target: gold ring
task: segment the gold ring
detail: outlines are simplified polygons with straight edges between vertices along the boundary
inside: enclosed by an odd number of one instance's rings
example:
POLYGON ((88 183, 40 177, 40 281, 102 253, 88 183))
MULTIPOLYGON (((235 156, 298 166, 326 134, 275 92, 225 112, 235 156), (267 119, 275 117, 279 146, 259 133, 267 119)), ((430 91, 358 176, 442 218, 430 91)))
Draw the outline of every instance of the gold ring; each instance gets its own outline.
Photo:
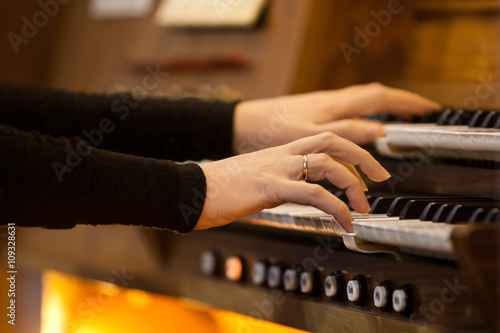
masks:
POLYGON ((307 181, 308 177, 308 160, 307 155, 303 155, 303 180, 306 181, 307 181))

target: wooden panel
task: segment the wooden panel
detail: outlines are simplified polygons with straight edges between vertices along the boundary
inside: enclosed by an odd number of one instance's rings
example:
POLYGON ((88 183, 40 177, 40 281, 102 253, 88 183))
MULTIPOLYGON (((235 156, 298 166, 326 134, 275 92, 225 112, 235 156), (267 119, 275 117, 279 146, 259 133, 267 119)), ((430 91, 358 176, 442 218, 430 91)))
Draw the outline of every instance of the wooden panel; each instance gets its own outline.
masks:
POLYGON ((482 308, 488 323, 493 331, 497 332, 500 327, 500 319, 497 314, 500 312, 500 285, 499 281, 500 273, 500 268, 498 263, 500 250, 500 228, 492 226, 484 227, 476 226, 476 227, 467 229, 455 230, 452 235, 453 244, 463 270, 479 303, 482 308))
POLYGON ((0 20, 0 59, 0 80, 21 83, 26 83, 36 85, 42 85, 47 83, 51 68, 51 58, 60 28, 61 19, 64 14, 65 5, 54 6, 49 8, 50 14, 40 6, 39 1, 33 0, 26 1, 2 0, 0 4, 0 12, 2 16, 0 20))
POLYGON ((273 0, 261 26, 253 30, 174 29, 155 26, 152 20, 152 15, 139 19, 94 20, 86 16, 87 0, 74 3, 64 24, 66 28, 58 45, 57 55, 54 59, 54 70, 51 82, 51 86, 87 91, 105 91, 117 88, 128 89, 141 84, 146 71, 136 71, 137 67, 148 65, 154 68, 161 63, 189 59, 205 59, 212 56, 236 52, 250 61, 250 66, 243 70, 189 71, 169 71, 169 75, 154 92, 158 94, 170 92, 180 87, 188 91, 195 91, 206 84, 213 86, 224 85, 241 93, 243 97, 250 98, 281 95, 288 92, 296 64, 298 51, 303 33, 303 27, 308 16, 309 2, 295 0, 273 0))
MULTIPOLYGON (((500 26, 500 2, 487 8, 482 8, 483 1, 477 1, 478 10, 455 10, 447 7, 443 8, 439 5, 434 8, 427 6, 421 8, 417 7, 415 11, 415 26, 413 30, 412 43, 408 55, 405 78, 409 80, 459 82, 477 82, 479 76, 493 75, 493 81, 500 82, 500 42, 499 38, 500 26)), ((449 1, 450 5, 454 3, 458 6, 462 1, 449 1)))
POLYGON ((315 1, 312 10, 312 18, 309 23, 292 91, 297 92, 343 87, 347 85, 375 81, 415 91, 447 105, 478 107, 497 107, 499 103, 497 90, 500 84, 500 0, 473 1, 461 0, 439 1, 402 2, 395 12, 384 20, 380 15, 389 12, 389 4, 399 2, 348 1, 315 1), (488 81, 488 91, 481 90, 479 95, 477 88, 488 81), (344 51, 348 44, 352 53, 344 51))
POLYGON ((315 1, 306 34, 295 81, 291 90, 295 92, 309 91, 328 88, 338 88, 353 84, 375 81, 386 82, 399 78, 405 66, 406 51, 410 41, 408 37, 411 26, 412 10, 406 7, 407 3, 396 10, 397 14, 388 14, 383 27, 374 16, 379 16, 381 11, 388 13, 387 2, 361 1, 352 2, 348 1, 315 1))

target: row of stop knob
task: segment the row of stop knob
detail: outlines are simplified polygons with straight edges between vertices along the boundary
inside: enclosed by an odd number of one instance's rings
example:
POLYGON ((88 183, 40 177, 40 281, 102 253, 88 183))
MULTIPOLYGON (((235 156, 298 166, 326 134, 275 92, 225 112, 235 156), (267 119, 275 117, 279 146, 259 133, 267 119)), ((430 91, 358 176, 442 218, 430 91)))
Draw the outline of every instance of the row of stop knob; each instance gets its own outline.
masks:
MULTIPOLYGON (((286 291, 300 293, 315 296, 320 296, 322 292, 327 296, 340 302, 345 297, 356 305, 362 306, 366 304, 369 292, 367 285, 367 277, 362 274, 356 275, 346 282, 346 274, 342 271, 334 271, 322 280, 318 268, 305 269, 299 265, 287 266, 280 263, 271 263, 265 259, 254 263, 251 268, 250 277, 252 284, 260 286, 266 286, 273 289, 282 289, 286 291)), ((393 310, 406 315, 411 314, 413 306, 412 288, 407 283, 396 288, 390 280, 384 280, 373 289, 373 305, 383 311, 389 312, 393 310)), ((242 281, 245 276, 245 263, 243 258, 239 256, 230 256, 225 260, 224 269, 225 277, 231 281, 242 281)), ((204 251, 201 256, 200 266, 203 273, 207 275, 215 275, 217 270, 218 254, 214 251, 204 251)))

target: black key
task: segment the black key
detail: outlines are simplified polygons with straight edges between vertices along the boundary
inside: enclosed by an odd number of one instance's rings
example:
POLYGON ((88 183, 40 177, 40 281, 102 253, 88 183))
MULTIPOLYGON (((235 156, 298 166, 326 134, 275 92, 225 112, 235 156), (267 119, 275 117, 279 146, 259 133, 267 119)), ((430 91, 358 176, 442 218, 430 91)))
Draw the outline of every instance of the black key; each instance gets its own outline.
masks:
MULTIPOLYGON (((396 197, 391 204, 386 213, 388 217, 399 216, 400 216, 406 204, 411 200, 428 200, 428 202, 430 202, 434 199, 440 199, 440 198, 449 200, 449 197, 441 197, 419 196, 413 196, 411 197, 396 197)), ((419 214, 414 218, 417 218, 421 215, 419 214)), ((421 208, 423 209, 425 206, 421 208)))
POLYGON ((469 121, 468 126, 471 127, 481 127, 483 121, 488 113, 487 111, 480 110, 475 112, 474 113, 469 121))
POLYGON ((465 111, 461 109, 457 109, 452 111, 452 112, 447 118, 444 125, 452 125, 456 126, 461 125, 467 125, 469 122, 474 113, 469 111, 465 111))
POLYGON ((417 219, 421 216, 427 205, 428 205, 434 202, 438 202, 443 203, 448 202, 452 199, 443 197, 441 198, 429 198, 417 199, 408 201, 404 207, 399 215, 400 219, 417 219))
POLYGON ((482 222, 486 223, 487 224, 493 223, 500 222, 500 209, 498 208, 493 208, 489 211, 487 212, 482 222))
POLYGON ((434 112, 429 112, 422 116, 420 116, 416 115, 411 118, 411 122, 414 123, 437 123, 438 120, 442 112, 443 111, 432 111, 434 112))
POLYGON ((472 223, 476 220, 478 215, 482 213, 485 210, 481 207, 473 206, 459 205, 455 205, 448 215, 445 219, 444 223, 452 224, 464 222, 472 223))
POLYGON ((469 218, 469 219, 467 222, 471 224, 475 223, 479 223, 483 222, 485 217, 488 212, 489 211, 482 208, 476 208, 469 218))
POLYGON ((422 221, 431 221, 438 210, 444 203, 442 202, 431 202, 433 203, 429 203, 424 209, 422 213, 419 218, 422 221))
POLYGON ((450 212, 456 205, 457 204, 441 204, 435 213, 432 217, 432 222, 444 222, 446 218, 450 212))
MULTIPOLYGON (((441 203, 439 204, 454 202, 460 203, 463 202, 488 202, 492 200, 488 198, 474 198, 452 197, 436 197, 438 198, 419 199, 413 200, 409 200, 401 212, 400 219, 416 219, 420 218, 422 214, 428 205, 432 203, 441 203)), ((427 219, 432 221, 433 214, 427 219)), ((437 209, 437 207, 432 212, 434 215, 437 209)))
POLYGON ((397 197, 399 198, 395 198, 389 207, 386 213, 389 217, 395 216, 399 216, 400 214, 407 202, 411 200, 413 198, 407 197, 409 198, 401 197, 397 197))
POLYGON ((333 194, 339 199, 345 203, 348 204, 349 201, 347 196, 345 192, 346 191, 340 190, 336 190, 333 194))
MULTIPOLYGON (((367 201, 370 206, 371 208, 371 206, 375 200, 376 200, 378 196, 373 194, 367 194, 366 197, 367 201)), ((352 209, 350 202, 346 202, 347 206, 349 209, 349 210, 353 211, 353 207, 352 209)), ((347 196, 346 197, 347 199, 347 196)))
POLYGON ((493 124, 492 125, 493 119, 494 114, 495 116, 495 111, 488 111, 485 116, 482 122, 480 127, 485 128, 491 128, 493 124))
POLYGON ((491 128, 498 129, 500 129, 500 112, 496 112, 495 115, 492 116, 491 123, 491 128))
POLYGON ((474 114, 474 112, 462 110, 458 110, 457 113, 456 118, 455 125, 467 125, 469 121, 474 114))
POLYGON ((454 109, 448 108, 443 110, 440 115, 436 122, 439 126, 444 126, 467 125, 474 113, 469 111, 467 111, 460 109, 454 109))
POLYGON ((375 199, 371 205, 371 208, 369 212, 371 214, 385 214, 388 210, 392 203, 395 199, 395 197, 386 197, 380 196, 375 199))
POLYGON ((448 123, 448 121, 451 117, 453 114, 453 109, 448 108, 444 110, 443 110, 440 115, 437 121, 437 125, 442 126, 450 125, 448 123))
POLYGON ((447 223, 456 223, 467 222, 469 223, 480 222, 480 219, 478 222, 478 217, 482 219, 481 214, 491 208, 499 207, 500 203, 496 202, 487 202, 485 203, 464 203, 456 204, 450 211, 443 221, 447 223))
POLYGON ((366 195, 366 198, 370 206, 371 206, 378 197, 378 195, 374 195, 368 194, 370 195, 366 195))
MULTIPOLYGON (((455 208, 462 207, 468 207, 479 208, 490 205, 490 204, 494 206, 498 203, 489 201, 487 202, 450 202, 442 204, 435 213, 432 218, 432 222, 446 222, 449 216, 455 208)), ((469 217, 468 215, 467 218, 461 222, 467 221, 469 217)))

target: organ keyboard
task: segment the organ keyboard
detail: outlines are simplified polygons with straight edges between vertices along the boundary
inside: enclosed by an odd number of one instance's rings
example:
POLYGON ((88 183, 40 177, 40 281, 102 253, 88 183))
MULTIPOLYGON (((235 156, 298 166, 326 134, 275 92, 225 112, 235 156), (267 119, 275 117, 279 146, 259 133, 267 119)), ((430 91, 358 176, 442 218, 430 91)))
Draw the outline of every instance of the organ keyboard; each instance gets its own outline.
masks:
POLYGON ((402 213, 398 216, 394 216, 394 210, 383 214, 374 212, 381 208, 377 205, 382 197, 372 197, 373 201, 371 213, 363 214, 352 212, 353 220, 354 234, 345 233, 332 216, 325 213, 313 207, 287 203, 275 208, 264 210, 245 219, 243 223, 262 225, 299 231, 303 232, 337 236, 342 238, 346 246, 354 251, 367 252, 394 252, 391 247, 366 249, 366 244, 356 245, 356 239, 392 246, 396 246, 403 252, 450 259, 454 259, 453 249, 450 238, 453 229, 465 227, 463 223, 483 223, 487 224, 500 222, 499 206, 500 202, 481 198, 462 198, 454 199, 449 196, 445 202, 442 198, 392 197, 394 205, 399 202, 406 202, 405 206, 401 208, 402 213), (426 204, 418 211, 415 207, 422 203, 426 204), (419 213, 420 218, 411 218, 415 213, 419 213), (432 215, 429 211, 436 212, 432 215))
MULTIPOLYGON (((338 236, 343 238, 345 245, 352 250, 364 252, 394 252, 393 246, 404 252, 450 259, 455 259, 450 238, 454 229, 463 228, 465 224, 488 224, 500 222, 499 206, 500 202, 491 198, 443 196, 385 195, 367 195, 372 210, 367 214, 352 212, 353 220, 354 234, 348 234, 337 224, 333 216, 328 215, 315 208, 293 204, 287 204, 260 212, 244 220, 248 223, 258 224, 306 232, 338 236), (359 241, 366 241, 389 246, 385 249, 381 247, 366 249, 367 244, 359 241)), ((468 111, 448 108, 438 112, 434 112, 422 117, 413 117, 412 123, 395 123, 402 120, 398 118, 388 119, 386 114, 377 115, 374 119, 393 120, 385 126, 387 136, 378 140, 376 144, 377 152, 383 156, 403 158, 411 156, 418 152, 420 157, 426 160, 438 158, 472 159, 497 166, 496 162, 500 162, 500 112, 492 111, 468 111)), ((336 195, 348 204, 346 196, 340 191, 336 195)))
POLYGON ((376 143, 378 152, 383 155, 391 157, 404 156, 409 156, 416 153, 416 149, 422 150, 428 157, 443 157, 461 159, 473 159, 500 162, 500 112, 492 111, 467 111, 449 108, 420 118, 415 116, 412 123, 408 124, 403 123, 389 124, 385 126, 387 137, 379 139, 376 143))

